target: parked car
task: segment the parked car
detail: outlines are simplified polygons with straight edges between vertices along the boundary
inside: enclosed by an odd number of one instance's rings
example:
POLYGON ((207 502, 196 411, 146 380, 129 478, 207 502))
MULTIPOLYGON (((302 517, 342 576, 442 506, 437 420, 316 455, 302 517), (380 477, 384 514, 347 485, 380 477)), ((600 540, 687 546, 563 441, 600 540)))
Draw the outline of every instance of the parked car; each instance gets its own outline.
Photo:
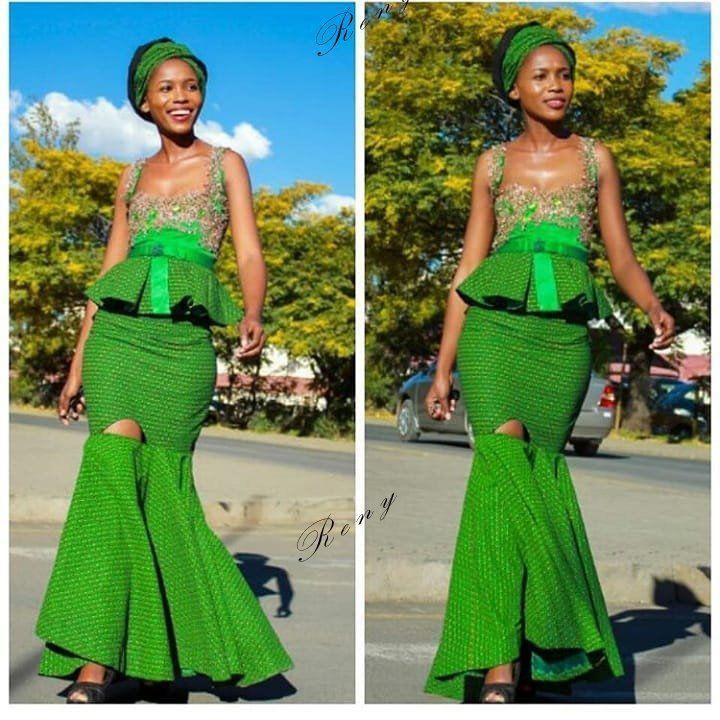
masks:
MULTIPOLYGON (((455 408, 450 420, 437 420, 430 417, 425 408, 425 398, 432 383, 435 371, 435 363, 405 380, 398 391, 396 413, 396 426, 401 439, 405 441, 417 441, 423 432, 433 432, 466 435, 472 447, 474 439, 463 398, 457 371, 453 372, 453 387, 459 390, 455 408)), ((593 372, 581 410, 574 427, 569 441, 578 455, 589 456, 596 454, 602 441, 612 429, 617 398, 615 385, 593 372)))
POLYGON ((220 399, 217 393, 214 393, 211 400, 204 423, 205 426, 219 423, 225 420, 226 414, 226 406, 220 399))
POLYGON ((651 415, 651 426, 653 434, 666 434, 672 442, 677 442, 697 435, 704 440, 708 440, 710 433, 710 409, 709 398, 706 392, 694 382, 684 382, 663 396, 655 403, 651 415))
POLYGON ((648 407, 653 408, 661 398, 681 386, 687 384, 678 378, 664 377, 656 377, 651 377, 648 398, 648 407))

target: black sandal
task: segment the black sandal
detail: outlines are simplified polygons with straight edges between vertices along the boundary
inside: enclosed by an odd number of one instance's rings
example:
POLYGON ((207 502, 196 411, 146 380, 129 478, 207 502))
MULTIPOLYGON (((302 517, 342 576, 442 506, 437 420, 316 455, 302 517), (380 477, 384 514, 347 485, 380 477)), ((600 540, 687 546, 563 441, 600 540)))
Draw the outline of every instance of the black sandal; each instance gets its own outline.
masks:
POLYGON ((520 669, 521 663, 518 661, 513 664, 513 681, 508 683, 487 683, 482 686, 480 698, 480 703, 511 703, 515 702, 515 697, 520 674, 520 669), (489 700, 488 698, 492 693, 496 693, 502 696, 505 700, 489 700))
POLYGON ((106 691, 115 678, 115 670, 106 666, 104 679, 102 682, 84 681, 75 681, 68 690, 66 700, 66 704, 79 704, 104 703, 106 699, 106 691), (87 700, 73 700, 71 696, 80 691, 86 695, 87 700))

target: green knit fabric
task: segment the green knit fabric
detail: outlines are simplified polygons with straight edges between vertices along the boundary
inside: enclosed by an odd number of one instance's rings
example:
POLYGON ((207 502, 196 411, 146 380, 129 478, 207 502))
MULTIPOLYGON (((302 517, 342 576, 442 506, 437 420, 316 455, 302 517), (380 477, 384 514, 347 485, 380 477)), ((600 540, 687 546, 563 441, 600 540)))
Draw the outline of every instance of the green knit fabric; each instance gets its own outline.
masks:
POLYGON ((518 659, 525 643, 531 648, 531 674, 535 681, 559 685, 576 678, 599 680, 624 674, 563 449, 579 413, 589 382, 592 360, 587 326, 558 318, 470 306, 457 348, 461 391, 475 438, 475 449, 457 537, 441 639, 425 685, 425 692, 459 700, 471 699, 489 668, 518 659), (494 431, 512 418, 521 421, 529 433, 529 441, 494 431))
MULTIPOLYGON (((195 263, 172 257, 168 257, 168 283, 171 313, 176 316, 204 320, 213 325, 230 325, 239 321, 244 314, 212 269, 205 268, 195 263)), ((100 278, 86 289, 86 296, 100 306, 110 310, 143 315, 153 315, 150 272, 152 257, 133 257, 115 265, 100 278)))
POLYGON ((569 63, 574 75, 575 61, 571 52, 569 52, 567 43, 558 32, 552 29, 537 25, 533 25, 519 30, 512 39, 503 59, 502 68, 503 83, 506 93, 510 90, 525 59, 534 49, 543 45, 553 45, 563 52, 569 63))
POLYGON ((200 674, 246 687, 292 668, 292 662, 228 550, 208 526, 193 482, 192 455, 214 388, 217 364, 209 328, 168 318, 126 315, 101 309, 96 313, 84 350, 83 377, 90 434, 87 438, 67 518, 36 626, 36 633, 45 643, 38 671, 43 675, 72 678, 87 661, 99 662, 131 677, 159 681, 200 674), (109 425, 123 418, 134 419, 144 431, 144 440, 103 432, 109 425))
POLYGON ((138 107, 144 100, 151 74, 157 67, 168 59, 177 58, 183 60, 192 67, 198 79, 201 93, 204 97, 206 78, 201 68, 195 60, 195 56, 185 44, 165 41, 156 43, 146 50, 139 63, 133 78, 133 86, 135 94, 135 102, 138 107))
MULTIPOLYGON (((467 303, 506 310, 535 313, 540 312, 535 277, 532 271, 533 263, 533 252, 507 254, 495 252, 484 259, 472 273, 458 286, 457 291, 467 303)), ((581 321, 606 318, 614 314, 606 294, 594 279, 586 263, 559 254, 549 254, 556 279, 559 300, 562 306, 560 313, 565 317, 581 321)))

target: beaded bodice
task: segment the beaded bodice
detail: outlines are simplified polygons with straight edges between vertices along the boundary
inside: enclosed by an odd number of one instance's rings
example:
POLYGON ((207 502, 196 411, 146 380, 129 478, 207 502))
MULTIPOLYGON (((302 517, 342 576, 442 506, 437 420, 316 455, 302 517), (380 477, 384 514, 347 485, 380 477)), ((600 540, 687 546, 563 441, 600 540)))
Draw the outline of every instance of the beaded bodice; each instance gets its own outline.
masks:
POLYGON ((206 181, 202 187, 170 196, 152 195, 136 189, 147 158, 139 159, 132 164, 125 192, 125 200, 128 207, 128 219, 131 248, 137 236, 150 230, 166 226, 197 234, 202 245, 217 256, 229 222, 229 213, 222 164, 222 158, 226 148, 213 146, 207 165, 206 181))
POLYGON ((556 189, 544 191, 534 187, 512 182, 501 188, 507 143, 499 143, 491 149, 490 181, 495 213, 496 229, 492 244, 491 251, 497 249, 508 237, 513 228, 519 223, 549 221, 565 227, 579 227, 579 239, 588 248, 593 235, 597 198, 598 165, 593 138, 580 136, 583 173, 581 181, 564 185, 556 189))

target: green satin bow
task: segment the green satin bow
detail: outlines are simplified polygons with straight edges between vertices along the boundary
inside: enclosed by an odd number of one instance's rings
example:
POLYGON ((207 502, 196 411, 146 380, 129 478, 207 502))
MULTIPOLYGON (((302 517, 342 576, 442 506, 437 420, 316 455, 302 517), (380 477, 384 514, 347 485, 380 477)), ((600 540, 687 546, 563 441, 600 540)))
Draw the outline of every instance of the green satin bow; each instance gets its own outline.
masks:
POLYGON ((213 253, 200 245, 200 235, 188 232, 169 226, 146 231, 137 235, 128 257, 151 257, 150 270, 152 310, 154 314, 170 315, 170 306, 168 265, 168 257, 174 257, 193 262, 209 269, 213 268, 216 259, 213 253))
POLYGON ((533 252, 533 272, 540 311, 561 311, 551 254, 559 254, 574 258, 586 263, 588 258, 588 249, 579 241, 580 233, 579 226, 566 227, 545 220, 544 222, 519 224, 514 227, 507 240, 494 252, 533 252))

